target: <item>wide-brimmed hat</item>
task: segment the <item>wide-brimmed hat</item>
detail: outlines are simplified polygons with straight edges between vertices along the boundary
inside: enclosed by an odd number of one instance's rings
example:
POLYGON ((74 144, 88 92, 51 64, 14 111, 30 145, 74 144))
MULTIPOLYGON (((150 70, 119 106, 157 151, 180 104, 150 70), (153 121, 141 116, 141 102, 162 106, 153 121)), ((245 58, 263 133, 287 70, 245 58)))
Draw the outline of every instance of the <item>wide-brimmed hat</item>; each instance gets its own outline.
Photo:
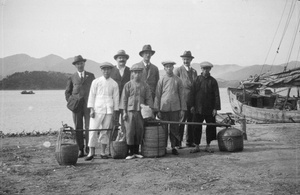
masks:
POLYGON ((126 53, 124 50, 119 50, 115 56, 114 54, 114 59, 116 60, 118 56, 124 56, 128 59, 129 59, 129 55, 127 54, 126 53))
POLYGON ((100 63, 100 67, 101 69, 106 68, 113 68, 114 67, 113 64, 112 64, 108 62, 102 62, 104 63, 100 63))
POLYGON ((130 71, 142 71, 144 68, 143 64, 138 63, 133 65, 132 66, 130 69, 130 71))
POLYGON ((156 51, 152 50, 151 45, 144 45, 142 49, 143 50, 139 52, 139 55, 142 57, 143 52, 148 51, 152 52, 152 56, 155 52, 156 51))
POLYGON ((164 60, 166 61, 162 61, 162 65, 164 66, 168 64, 174 65, 177 64, 173 61, 169 60, 164 60))
POLYGON ((193 59, 194 58, 191 53, 191 51, 184 51, 183 55, 179 56, 182 57, 188 57, 193 59))
POLYGON ((213 66, 214 65, 207 61, 203 61, 205 62, 201 62, 200 65, 201 68, 208 67, 212 68, 213 66))
POLYGON ((76 56, 74 57, 74 61, 71 63, 74 65, 78 62, 82 61, 86 62, 86 58, 85 60, 81 55, 76 56))

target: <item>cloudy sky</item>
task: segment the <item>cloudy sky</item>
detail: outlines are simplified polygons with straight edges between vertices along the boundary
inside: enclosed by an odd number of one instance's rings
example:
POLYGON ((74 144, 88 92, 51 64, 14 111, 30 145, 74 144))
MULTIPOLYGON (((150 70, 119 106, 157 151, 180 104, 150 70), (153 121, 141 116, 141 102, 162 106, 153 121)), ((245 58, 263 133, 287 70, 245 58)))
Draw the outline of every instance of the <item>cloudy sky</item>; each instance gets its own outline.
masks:
MULTIPOLYGON (((194 62, 209 61, 215 64, 229 64, 248 65, 268 63, 272 64, 290 10, 294 1, 296 3, 293 15, 281 46, 280 52, 276 57, 275 64, 285 63, 288 58, 288 51, 291 45, 292 38, 297 26, 297 19, 300 14, 300 1, 285 0, 143 0, 7 0, 1 0, 1 24, 0 52, 1 58, 15 54, 24 53, 36 58, 40 58, 50 54, 55 54, 67 58, 80 54, 84 57, 99 62, 108 61, 114 63, 113 55, 120 49, 124 49, 130 56, 128 66, 141 60, 138 54, 144 44, 151 44, 156 53, 152 58, 152 62, 160 66, 162 60, 169 59, 181 63, 180 55, 186 50, 190 50, 195 57, 194 62), (269 55, 267 55, 274 36, 274 42, 269 55)), ((295 43, 295 52, 291 56, 290 60, 296 60, 300 41, 299 35, 295 43)))

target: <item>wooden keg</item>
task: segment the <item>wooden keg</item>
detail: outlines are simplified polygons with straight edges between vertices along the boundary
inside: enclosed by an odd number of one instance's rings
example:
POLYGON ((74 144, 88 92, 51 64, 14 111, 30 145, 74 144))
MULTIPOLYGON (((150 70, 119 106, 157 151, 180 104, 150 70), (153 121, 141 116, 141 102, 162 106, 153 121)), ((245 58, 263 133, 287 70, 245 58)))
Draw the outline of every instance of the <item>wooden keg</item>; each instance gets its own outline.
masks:
POLYGON ((60 132, 59 133, 56 145, 55 156, 56 159, 59 165, 74 165, 77 163, 78 157, 79 148, 75 140, 75 135, 74 137, 75 132, 72 133, 72 138, 68 140, 72 141, 70 142, 65 142, 63 137, 67 135, 63 132, 64 128, 61 128, 60 132))
POLYGON ((127 154, 127 150, 128 150, 126 141, 112 141, 110 145, 110 149, 111 153, 113 159, 122 159, 126 158, 127 154))
POLYGON ((165 144, 166 135, 164 129, 161 127, 163 126, 146 126, 145 128, 144 137, 141 148, 142 155, 145 157, 160 157, 165 155, 166 153, 166 142, 165 144))

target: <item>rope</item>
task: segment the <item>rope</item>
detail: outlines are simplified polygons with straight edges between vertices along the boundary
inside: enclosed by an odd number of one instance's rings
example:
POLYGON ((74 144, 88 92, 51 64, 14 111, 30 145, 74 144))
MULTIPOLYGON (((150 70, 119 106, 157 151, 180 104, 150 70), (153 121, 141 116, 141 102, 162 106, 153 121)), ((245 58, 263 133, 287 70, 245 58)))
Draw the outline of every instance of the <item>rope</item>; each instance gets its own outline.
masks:
MULTIPOLYGON (((288 0, 286 0, 286 1, 282 14, 276 30, 275 34, 274 34, 272 42, 270 46, 266 57, 263 65, 265 65, 270 52, 271 48, 273 44, 278 31, 280 25, 285 11, 288 0)), ((264 66, 262 66, 262 68, 260 72, 260 74, 261 76, 262 72, 264 66)), ((273 63, 270 69, 271 70, 273 65, 273 63)))

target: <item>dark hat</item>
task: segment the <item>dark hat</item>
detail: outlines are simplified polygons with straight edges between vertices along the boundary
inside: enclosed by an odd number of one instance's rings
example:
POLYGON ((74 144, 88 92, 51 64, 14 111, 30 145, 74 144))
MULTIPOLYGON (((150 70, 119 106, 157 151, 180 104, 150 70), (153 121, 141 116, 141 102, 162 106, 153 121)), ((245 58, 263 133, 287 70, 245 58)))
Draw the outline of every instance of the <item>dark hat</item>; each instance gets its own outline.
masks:
POLYGON ((118 56, 124 56, 128 59, 129 59, 129 55, 127 54, 126 53, 124 50, 119 50, 115 56, 114 54, 114 59, 116 60, 118 56))
POLYGON ((182 57, 188 57, 193 59, 194 58, 191 53, 191 51, 184 51, 183 55, 179 56, 182 57))
POLYGON ((100 67, 101 69, 106 68, 113 68, 114 67, 113 64, 112 64, 108 62, 102 62, 104 63, 100 63, 100 67))
POLYGON ((144 65, 140 63, 139 63, 132 65, 132 67, 130 69, 130 71, 142 71, 144 69, 144 65))
POLYGON ((214 65, 207 61, 203 61, 205 62, 201 62, 200 65, 201 68, 208 67, 212 68, 213 66, 214 65))
POLYGON ((82 61, 86 62, 86 59, 85 59, 81 57, 83 56, 79 55, 74 57, 74 61, 71 63, 74 65, 78 62, 82 61))
POLYGON ((173 61, 168 60, 164 61, 162 63, 163 67, 164 66, 168 64, 174 65, 177 64, 173 61))
POLYGON ((143 52, 148 51, 152 52, 152 56, 155 52, 156 51, 152 50, 151 45, 144 45, 142 49, 143 50, 139 52, 139 55, 142 57, 143 52))

